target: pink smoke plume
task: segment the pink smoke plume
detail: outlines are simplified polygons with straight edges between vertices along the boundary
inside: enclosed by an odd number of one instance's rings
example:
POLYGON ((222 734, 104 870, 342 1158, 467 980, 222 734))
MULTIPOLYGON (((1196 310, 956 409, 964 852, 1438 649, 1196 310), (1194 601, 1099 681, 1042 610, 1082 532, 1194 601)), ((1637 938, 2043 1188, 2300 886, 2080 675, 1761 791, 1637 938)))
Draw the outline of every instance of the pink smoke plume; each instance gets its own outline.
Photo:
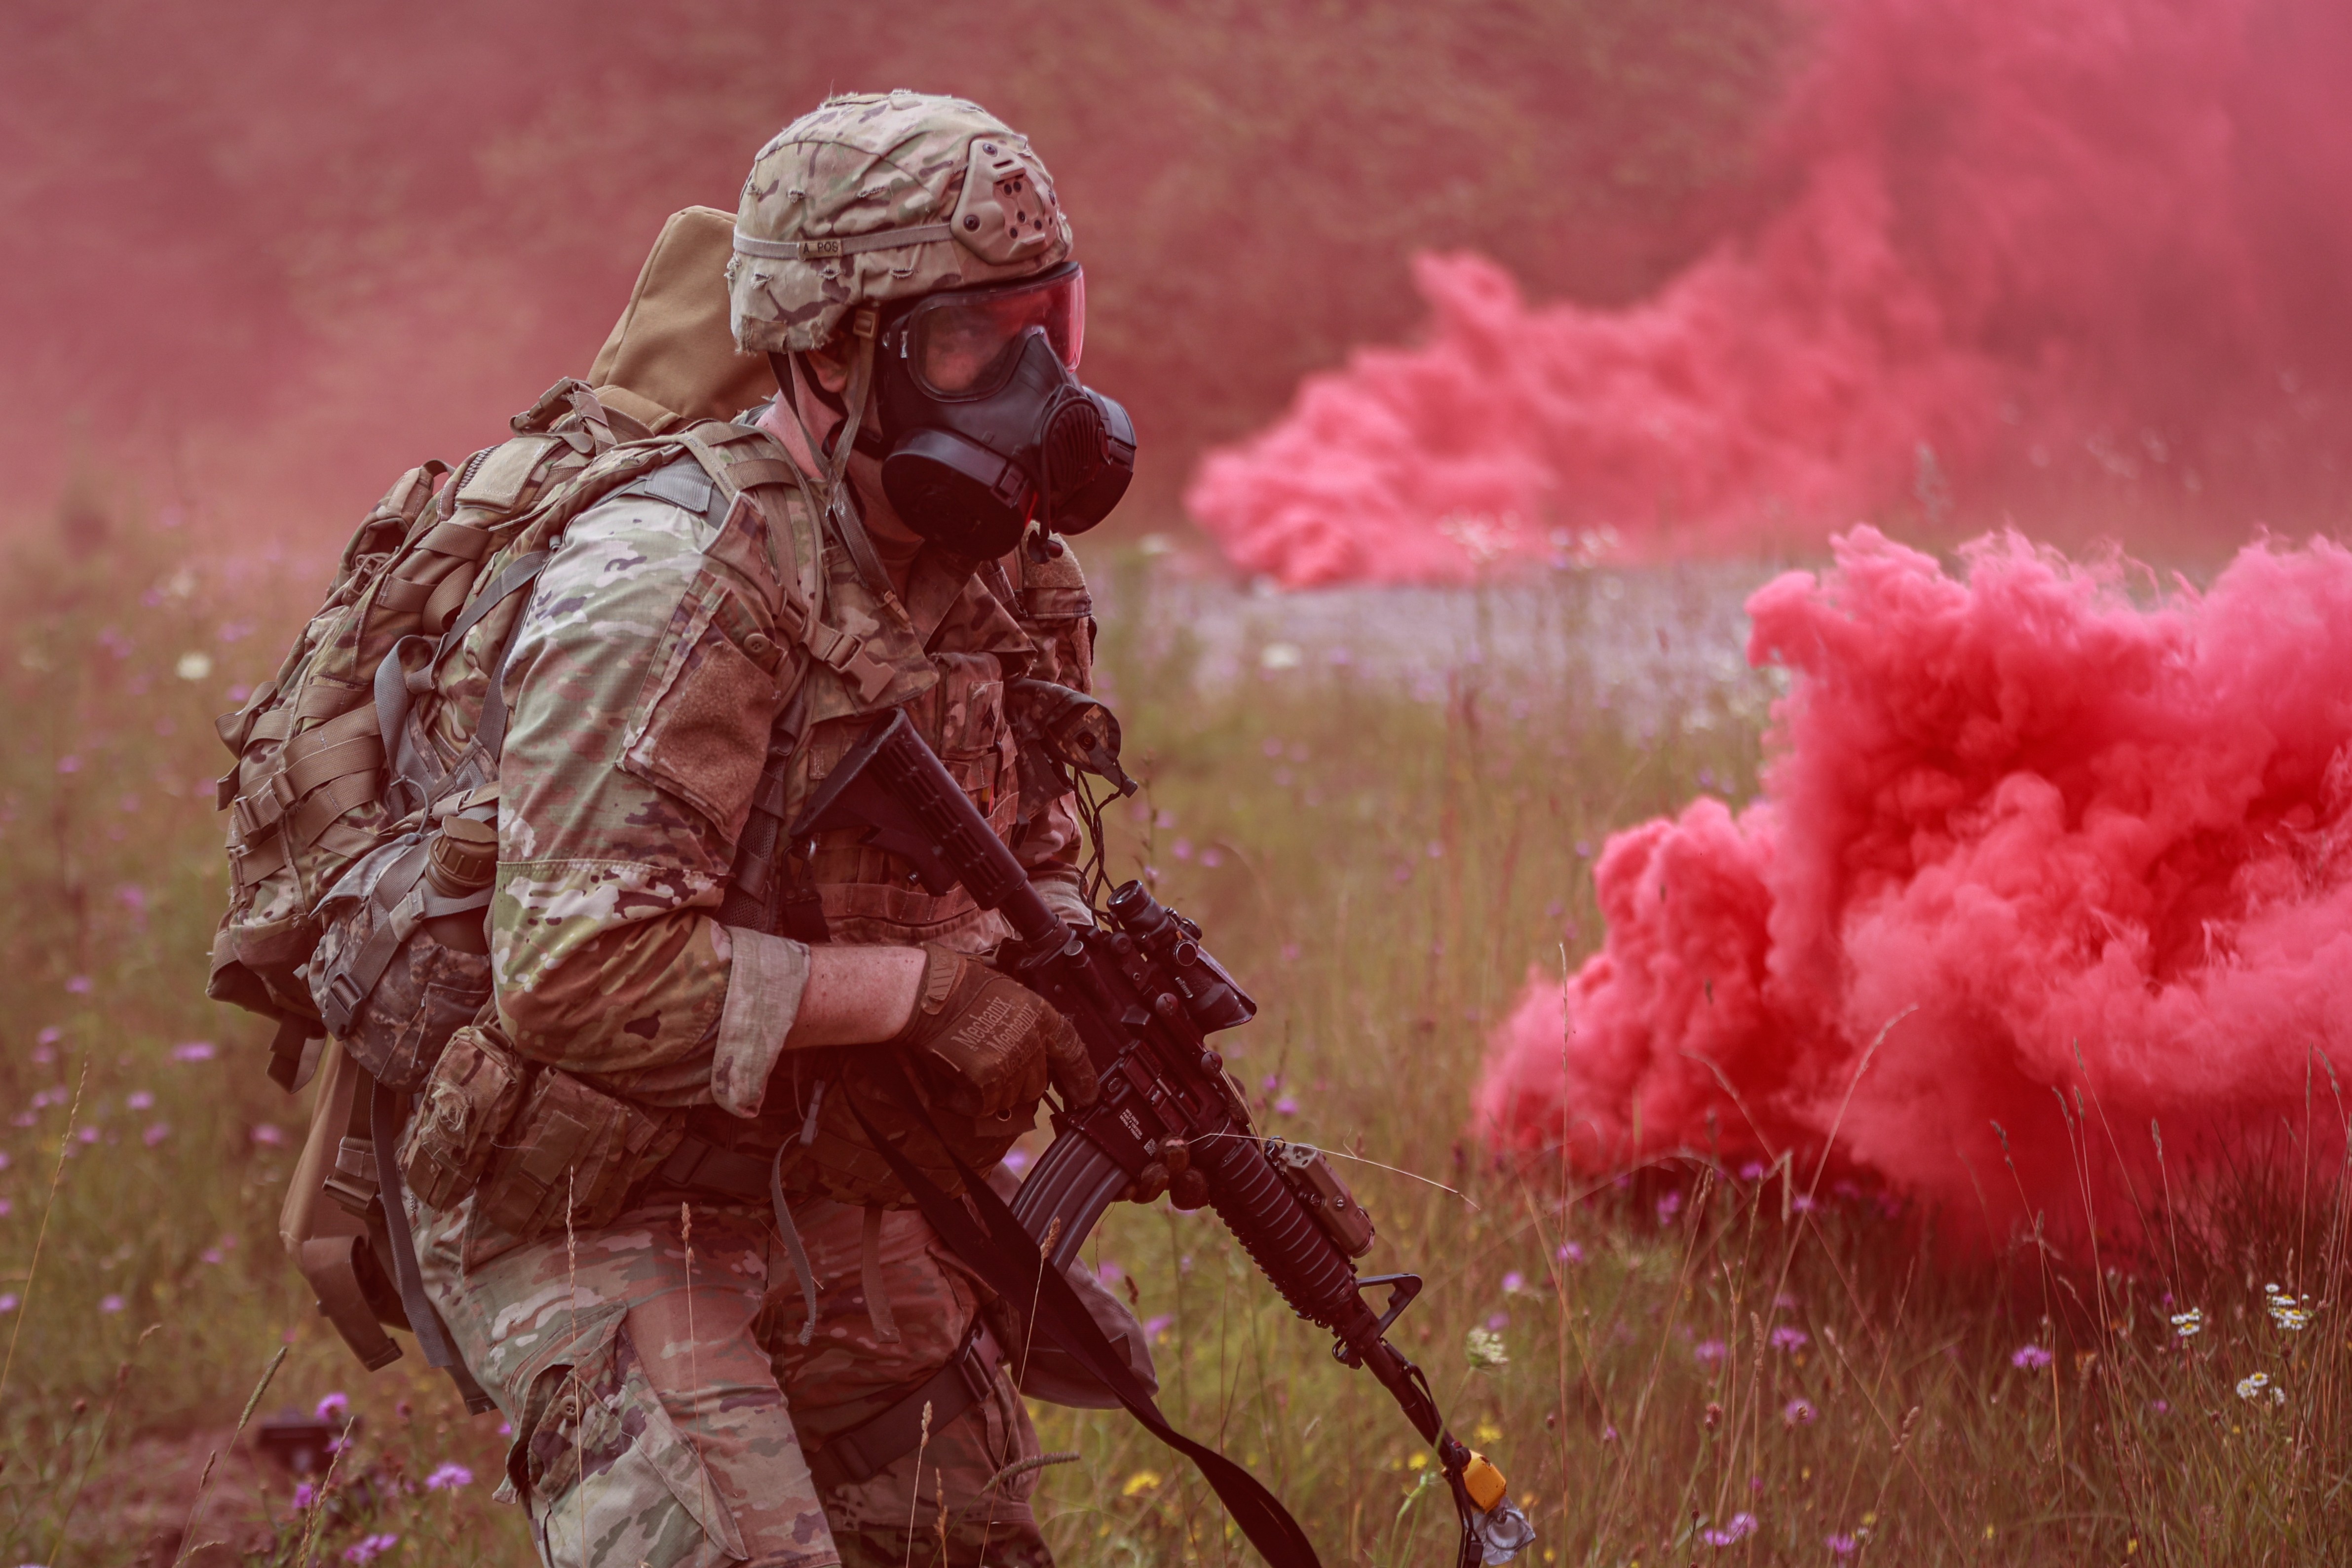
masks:
POLYGON ((2176 502, 2201 491, 2216 466, 2242 484, 2294 441, 2280 391, 2352 369, 2346 314, 2328 287, 2352 247, 2352 115, 2324 93, 2313 52, 2340 62, 2352 29, 2332 0, 1831 0, 1820 7, 1815 62, 1793 88, 1774 156, 1795 194, 1754 234, 1725 245, 1653 299, 1622 309, 1528 304, 1505 271, 1475 255, 1423 255, 1414 268, 1432 321, 1420 346, 1359 350, 1343 369, 1307 379, 1286 417, 1254 438, 1204 458, 1186 502, 1237 563, 1296 587, 1339 581, 1462 581, 1491 563, 1807 543, 1890 501, 1939 508, 1948 475, 2091 450, 2113 474, 2154 469, 2176 502))
POLYGON ((2131 1229, 2134 1201, 2154 1207, 2158 1122, 2177 1184, 2186 1160, 2286 1134, 2310 1135, 2323 1172, 2343 1139, 2332 1082, 2352 1069, 2352 553, 2332 543, 2245 549, 2201 597, 2187 588, 2144 610, 2125 591, 2155 586, 2117 561, 2078 566, 2010 535, 1970 546, 1964 580, 1864 527, 1834 542, 1834 570, 1785 574, 1752 595, 1750 660, 1786 666, 1795 684, 1776 710, 1760 799, 1736 816, 1712 798, 1612 837, 1595 869, 1606 942, 1566 984, 1539 971, 1493 1039, 1475 1119, 1499 1146, 1565 1149, 1580 1168, 1602 1169, 1675 1147, 1717 1150, 1731 1163, 1795 1152, 1804 1178, 1834 1132, 1834 1159, 2003 1234, 2023 1203, 2079 1231, 2090 1181, 2098 1226, 2131 1229), (2070 1139, 2088 1142, 2083 1176, 2070 1162, 2070 1139))

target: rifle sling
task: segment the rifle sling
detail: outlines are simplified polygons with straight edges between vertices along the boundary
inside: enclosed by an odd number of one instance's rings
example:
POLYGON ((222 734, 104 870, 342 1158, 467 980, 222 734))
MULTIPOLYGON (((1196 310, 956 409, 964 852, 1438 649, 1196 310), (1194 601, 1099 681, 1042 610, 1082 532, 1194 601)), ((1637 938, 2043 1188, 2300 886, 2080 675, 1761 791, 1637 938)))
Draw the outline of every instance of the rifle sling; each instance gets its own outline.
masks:
POLYGON ((940 1238, 992 1289, 1010 1302, 1034 1301, 1035 1330, 1067 1352, 1113 1393, 1134 1417, 1158 1439, 1194 1461, 1245 1536, 1272 1568, 1320 1568, 1319 1559, 1302 1528, 1279 1500, 1243 1467, 1172 1427, 1058 1270, 1047 1266, 1035 1239, 940 1132, 895 1056, 888 1065, 907 1098, 905 1106, 940 1144, 961 1178, 979 1221, 917 1169, 873 1124, 851 1094, 849 1107, 875 1148, 912 1196, 940 1238))

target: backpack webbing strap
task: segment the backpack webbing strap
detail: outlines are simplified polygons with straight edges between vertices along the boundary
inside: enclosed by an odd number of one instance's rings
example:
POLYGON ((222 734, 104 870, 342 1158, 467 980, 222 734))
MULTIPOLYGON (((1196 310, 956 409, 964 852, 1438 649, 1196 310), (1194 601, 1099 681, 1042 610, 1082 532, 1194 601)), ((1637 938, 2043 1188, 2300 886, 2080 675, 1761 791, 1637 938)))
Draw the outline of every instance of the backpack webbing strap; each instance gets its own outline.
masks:
POLYGON ((397 1284, 404 1312, 429 1364, 447 1371, 471 1415, 488 1411, 494 1404, 451 1346, 444 1321, 425 1290, 404 1204, 396 1151, 406 1111, 405 1098, 362 1072, 362 1081, 371 1093, 371 1135, 377 1155, 379 1206, 385 1221, 397 1284))
POLYGON ((351 808, 375 796, 384 753, 369 713, 362 708, 294 736, 280 750, 278 767, 253 791, 231 801, 237 847, 232 853, 233 873, 239 888, 252 886, 287 863, 295 850, 311 846, 351 808))
MULTIPOLYGON (((438 778, 413 778, 402 763, 401 742, 414 695, 410 689, 406 650, 420 648, 419 670, 436 670, 443 658, 499 604, 535 581, 551 555, 546 549, 514 557, 481 591, 437 641, 429 643, 420 636, 402 638, 379 665, 373 681, 373 707, 366 711, 374 726, 385 755, 394 760, 394 786, 405 785, 417 791, 420 805, 438 789, 438 778)), ((502 674, 520 629, 520 620, 510 629, 491 670, 482 711, 477 721, 475 734, 487 757, 496 758, 507 716, 502 689, 502 674)))
MULTIPOLYGON (((756 427, 734 426, 741 434, 724 435, 715 441, 701 434, 707 426, 698 426, 680 433, 679 437, 727 494, 730 506, 735 496, 761 486, 795 485, 811 521, 823 515, 809 477, 792 462, 772 458, 730 458, 722 448, 740 444, 748 437, 756 437, 779 450, 772 437, 756 427)), ((800 526, 801 520, 789 515, 793 560, 789 563, 774 557, 788 604, 795 599, 804 613, 821 595, 822 572, 817 552, 822 547, 813 529, 800 526), (797 582, 793 573, 780 571, 788 564, 797 567, 797 582)), ((769 528, 772 543, 778 538, 775 514, 752 497, 769 528)))
MULTIPOLYGON (((812 576, 810 566, 820 543, 801 538, 795 528, 793 554, 802 569, 797 582, 785 574, 779 623, 815 658, 856 686, 863 702, 872 703, 895 675, 892 667, 866 653, 864 639, 824 623, 813 609, 812 582, 822 577, 821 566, 812 576)), ((724 426, 716 440, 704 435, 708 424, 681 432, 676 438, 689 449, 719 494, 705 511, 716 524, 738 497, 759 486, 799 485, 805 506, 817 505, 808 479, 793 464, 772 458, 730 458, 725 448, 749 441, 773 444, 765 431, 724 426)), ((854 520, 840 530, 844 548, 878 596, 890 598, 888 583, 862 529, 854 520)), ((772 542, 777 535, 776 515, 753 495, 750 500, 766 523, 772 542)))
POLYGON ((1311 1542, 1280 1500, 1238 1464, 1173 1428, 1060 1272, 1048 1265, 1036 1240, 940 1133, 895 1056, 885 1059, 907 1100, 898 1110, 910 1111, 937 1140, 958 1173, 974 1215, 929 1181, 871 1121, 851 1094, 850 1110, 872 1143, 948 1247, 1005 1300, 1035 1303, 1034 1331, 1062 1348, 1110 1390, 1135 1418, 1159 1439, 1193 1461, 1250 1542, 1273 1568, 1321 1568, 1311 1542))
POLYGON ((350 1234, 308 1238, 297 1249, 297 1268, 316 1295, 320 1309, 371 1373, 400 1358, 400 1348, 386 1333, 358 1279, 359 1252, 366 1238, 350 1234))
POLYGON ((345 1034, 357 1009, 369 997, 402 946, 425 919, 487 909, 493 890, 487 887, 456 898, 437 893, 425 878, 430 851, 429 841, 420 841, 383 873, 370 897, 376 907, 375 921, 367 941, 347 961, 332 969, 326 977, 322 1020, 339 1038, 345 1034))
POLYGON ((549 558, 549 552, 541 550, 515 557, 478 594, 459 617, 442 634, 434 653, 436 667, 479 621, 507 597, 534 580, 549 558))
MULTIPOLYGON (((476 726, 474 740, 488 758, 495 760, 499 753, 509 717, 502 679, 522 627, 520 616, 500 648, 499 658, 490 671, 484 704, 476 726)), ((527 582, 534 580, 549 558, 549 552, 541 552, 519 559, 514 565, 529 564, 529 570, 520 580, 505 588, 501 595, 512 593, 527 582)))

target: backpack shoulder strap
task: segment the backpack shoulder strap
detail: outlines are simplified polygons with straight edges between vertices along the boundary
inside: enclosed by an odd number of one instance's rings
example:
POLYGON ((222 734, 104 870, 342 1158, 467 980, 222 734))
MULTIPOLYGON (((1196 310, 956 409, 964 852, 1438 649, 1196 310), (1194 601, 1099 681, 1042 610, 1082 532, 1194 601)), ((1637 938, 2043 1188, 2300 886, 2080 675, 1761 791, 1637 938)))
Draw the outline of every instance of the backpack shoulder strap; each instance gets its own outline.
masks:
POLYGON ((806 609, 820 605, 823 595, 822 540, 816 521, 822 515, 813 480, 793 463, 776 440, 755 427, 707 422, 680 432, 680 439, 731 506, 737 494, 749 494, 769 525, 771 563, 782 586, 806 609), (786 486, 799 493, 803 505, 793 509, 784 494, 786 486))
MULTIPOLYGON (((864 639, 828 624, 824 616, 823 510, 811 479, 793 464, 772 437, 753 427, 708 421, 679 433, 678 438, 718 492, 711 504, 731 518, 740 503, 758 515, 766 536, 768 577, 778 585, 775 605, 780 623, 817 659, 845 678, 869 703, 893 679, 892 667, 866 649, 864 639)), ((720 548, 724 549, 730 536, 722 530, 720 548)))

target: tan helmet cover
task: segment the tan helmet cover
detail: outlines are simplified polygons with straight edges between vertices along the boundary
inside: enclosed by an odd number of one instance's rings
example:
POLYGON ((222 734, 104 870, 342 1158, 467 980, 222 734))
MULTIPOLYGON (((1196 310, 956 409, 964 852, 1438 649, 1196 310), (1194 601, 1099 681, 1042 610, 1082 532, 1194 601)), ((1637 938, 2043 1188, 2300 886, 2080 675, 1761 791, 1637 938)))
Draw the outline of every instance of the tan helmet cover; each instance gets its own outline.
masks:
POLYGON ((1046 170, 1024 139, 975 104, 959 99, 896 91, 837 97, 785 128, 760 153, 743 189, 728 270, 732 334, 746 353, 796 352, 824 347, 857 307, 1034 274, 1067 259, 1073 240, 1046 170))

